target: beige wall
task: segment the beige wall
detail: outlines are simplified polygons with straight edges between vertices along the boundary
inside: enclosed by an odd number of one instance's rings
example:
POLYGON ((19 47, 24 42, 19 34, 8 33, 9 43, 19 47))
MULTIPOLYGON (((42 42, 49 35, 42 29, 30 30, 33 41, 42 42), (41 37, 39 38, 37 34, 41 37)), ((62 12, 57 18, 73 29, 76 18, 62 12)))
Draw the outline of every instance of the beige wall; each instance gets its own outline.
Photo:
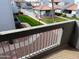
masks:
POLYGON ((11 7, 10 0, 0 0, 0 31, 4 31, 8 30, 15 29, 15 25, 13 15, 11 7))

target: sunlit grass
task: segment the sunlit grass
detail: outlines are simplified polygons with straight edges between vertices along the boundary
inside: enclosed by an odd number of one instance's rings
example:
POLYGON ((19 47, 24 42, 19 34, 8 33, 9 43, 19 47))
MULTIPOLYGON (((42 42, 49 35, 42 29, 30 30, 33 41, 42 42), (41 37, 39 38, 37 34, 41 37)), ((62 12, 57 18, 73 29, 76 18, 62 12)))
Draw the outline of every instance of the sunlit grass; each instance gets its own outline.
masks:
POLYGON ((51 18, 46 18, 48 17, 42 19, 40 20, 46 23, 53 23, 57 22, 66 21, 66 19, 62 19, 57 17, 51 18))
POLYGON ((41 23, 28 16, 24 15, 18 15, 17 18, 22 22, 30 24, 31 26, 35 26, 42 25, 41 23))

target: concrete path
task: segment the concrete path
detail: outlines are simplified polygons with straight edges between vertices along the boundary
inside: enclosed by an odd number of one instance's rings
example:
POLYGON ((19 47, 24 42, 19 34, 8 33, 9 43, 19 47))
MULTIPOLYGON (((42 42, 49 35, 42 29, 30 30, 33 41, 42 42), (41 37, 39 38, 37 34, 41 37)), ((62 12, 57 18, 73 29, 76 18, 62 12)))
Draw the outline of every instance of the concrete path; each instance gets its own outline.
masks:
POLYGON ((61 49, 58 51, 56 51, 56 52, 44 57, 45 58, 39 58, 42 59, 79 59, 79 51, 75 50, 77 49, 72 48, 69 48, 65 49, 61 49))

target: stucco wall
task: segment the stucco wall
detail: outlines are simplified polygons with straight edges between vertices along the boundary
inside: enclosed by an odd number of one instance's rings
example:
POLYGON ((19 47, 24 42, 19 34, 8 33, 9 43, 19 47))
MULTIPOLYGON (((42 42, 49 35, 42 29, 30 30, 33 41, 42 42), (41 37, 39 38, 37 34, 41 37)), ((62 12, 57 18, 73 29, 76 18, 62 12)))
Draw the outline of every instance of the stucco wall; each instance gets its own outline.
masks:
POLYGON ((66 3, 74 3, 74 0, 63 0, 65 4, 66 3))
POLYGON ((0 0, 0 31, 4 31, 8 30, 15 29, 15 26, 13 16, 11 8, 11 5, 9 0, 0 0))

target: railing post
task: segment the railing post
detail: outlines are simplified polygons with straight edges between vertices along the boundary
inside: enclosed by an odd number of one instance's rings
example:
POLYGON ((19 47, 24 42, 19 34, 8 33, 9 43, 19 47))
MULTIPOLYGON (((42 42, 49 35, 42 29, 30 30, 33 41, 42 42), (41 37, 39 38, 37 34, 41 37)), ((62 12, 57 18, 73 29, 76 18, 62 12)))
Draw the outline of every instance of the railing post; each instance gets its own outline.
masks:
POLYGON ((63 24, 63 34, 61 40, 61 46, 65 45, 69 45, 68 44, 71 39, 72 34, 74 29, 74 26, 75 22, 72 22, 68 24, 63 24))
POLYGON ((74 27, 74 32, 73 30, 70 42, 71 46, 76 47, 74 48, 79 49, 79 21, 77 20, 74 27))

